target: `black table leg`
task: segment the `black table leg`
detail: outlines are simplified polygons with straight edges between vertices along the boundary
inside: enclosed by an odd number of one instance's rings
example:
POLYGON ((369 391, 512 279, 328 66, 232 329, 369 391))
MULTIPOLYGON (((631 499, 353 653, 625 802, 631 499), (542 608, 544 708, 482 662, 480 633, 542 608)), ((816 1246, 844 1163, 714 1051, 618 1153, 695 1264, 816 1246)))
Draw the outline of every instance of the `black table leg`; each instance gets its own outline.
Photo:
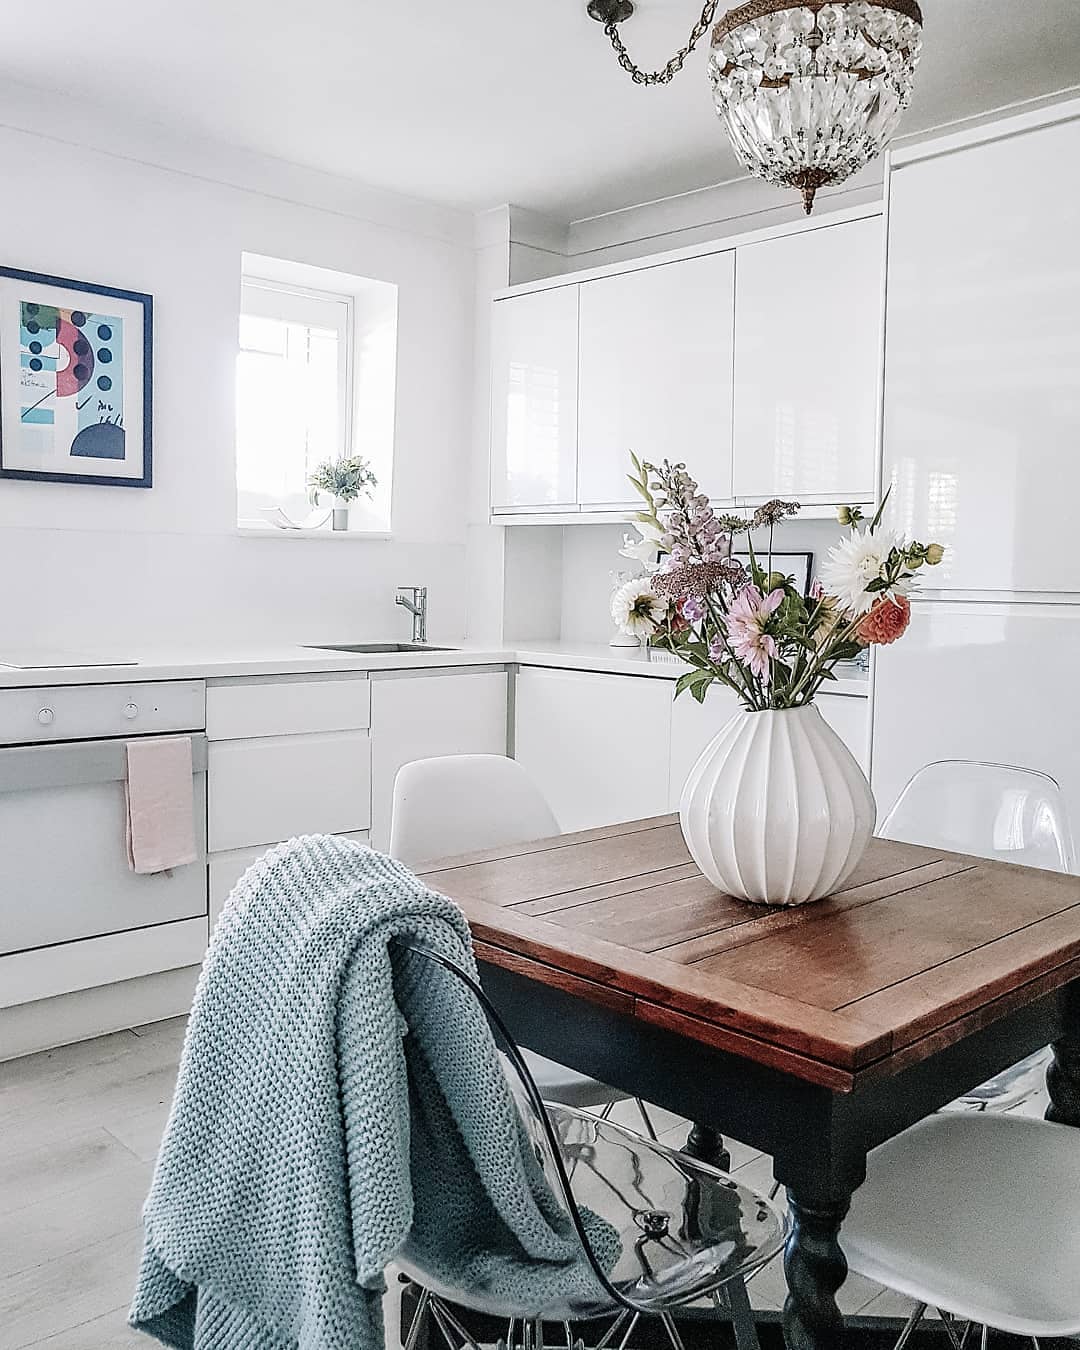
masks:
POLYGON ((1051 1103, 1045 1114, 1048 1121, 1080 1128, 1080 980, 1063 988, 1061 995, 1062 1027, 1060 1035, 1053 1043, 1054 1058, 1047 1072, 1047 1084, 1051 1103))
POLYGON ((724 1172, 729 1172, 731 1168, 731 1159, 729 1151, 725 1147, 722 1135, 712 1127, 695 1123, 689 1133, 683 1150, 690 1156, 707 1163, 724 1172))
POLYGON ((789 1188, 787 1192, 793 1227, 785 1250, 784 1263, 789 1293, 785 1303, 783 1322, 787 1350, 836 1350, 842 1343, 844 1321, 834 1298, 847 1277, 848 1265, 838 1239, 841 1225, 850 1205, 850 1196, 837 1196, 827 1199, 801 1197, 789 1188))

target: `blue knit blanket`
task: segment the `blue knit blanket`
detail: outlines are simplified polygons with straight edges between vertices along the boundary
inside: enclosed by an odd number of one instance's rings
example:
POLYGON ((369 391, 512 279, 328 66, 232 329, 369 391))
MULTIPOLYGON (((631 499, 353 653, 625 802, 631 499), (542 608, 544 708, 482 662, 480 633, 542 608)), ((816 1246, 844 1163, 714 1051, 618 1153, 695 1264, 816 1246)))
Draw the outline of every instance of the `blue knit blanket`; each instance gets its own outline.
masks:
MULTIPOLYGON (((294 840, 269 852, 238 882, 215 931, 196 993, 173 1104, 144 1213, 146 1241, 129 1323, 179 1350, 377 1350, 383 1343, 383 1270, 400 1253, 450 1287, 481 1290, 526 1312, 560 1295, 596 1292, 594 1279, 527 1143, 486 1020, 470 992, 451 974, 391 940, 412 935, 474 971, 468 924, 456 906, 386 857, 348 840, 319 836, 294 840)), ((595 1243, 613 1261, 615 1235, 595 1219, 595 1243)))

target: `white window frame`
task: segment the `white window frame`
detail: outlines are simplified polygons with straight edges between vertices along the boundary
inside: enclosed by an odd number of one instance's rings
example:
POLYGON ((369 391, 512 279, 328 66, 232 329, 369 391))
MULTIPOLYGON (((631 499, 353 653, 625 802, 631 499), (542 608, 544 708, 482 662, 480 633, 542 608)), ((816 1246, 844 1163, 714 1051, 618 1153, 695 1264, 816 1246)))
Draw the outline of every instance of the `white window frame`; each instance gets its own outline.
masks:
POLYGON ((349 294, 324 291, 273 279, 246 274, 242 277, 240 315, 295 322, 338 333, 338 376, 340 432, 338 458, 346 458, 352 454, 355 405, 355 297, 349 294))

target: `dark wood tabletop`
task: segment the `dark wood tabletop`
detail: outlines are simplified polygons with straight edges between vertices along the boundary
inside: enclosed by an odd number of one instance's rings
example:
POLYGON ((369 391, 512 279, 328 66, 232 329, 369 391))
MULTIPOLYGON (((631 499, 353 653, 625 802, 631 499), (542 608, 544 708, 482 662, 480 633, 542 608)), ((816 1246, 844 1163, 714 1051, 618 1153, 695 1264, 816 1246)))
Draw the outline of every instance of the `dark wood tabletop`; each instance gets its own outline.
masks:
POLYGON ((1050 1119, 1080 1127, 1080 878, 876 839, 843 890, 823 901, 787 910, 754 906, 717 892, 690 860, 676 817, 661 817, 503 848, 437 863, 422 874, 429 885, 458 901, 470 921, 485 987, 521 1044, 696 1122, 686 1149, 724 1167, 726 1134, 772 1156, 775 1178, 787 1188, 792 1227, 784 1259, 789 1289, 782 1327, 789 1350, 837 1350, 845 1328, 835 1297, 847 1274, 840 1231, 854 1192, 865 1178, 868 1151, 1051 1041, 1050 1119))
POLYGON ((851 1090, 862 1077, 899 1069, 1080 974, 1080 878, 876 839, 841 892, 821 902, 783 910, 754 906, 717 892, 691 861, 676 817, 660 817, 472 855, 425 875, 426 882, 459 902, 471 922, 481 958, 604 1004, 618 1003, 635 1017, 842 1091, 851 1090))

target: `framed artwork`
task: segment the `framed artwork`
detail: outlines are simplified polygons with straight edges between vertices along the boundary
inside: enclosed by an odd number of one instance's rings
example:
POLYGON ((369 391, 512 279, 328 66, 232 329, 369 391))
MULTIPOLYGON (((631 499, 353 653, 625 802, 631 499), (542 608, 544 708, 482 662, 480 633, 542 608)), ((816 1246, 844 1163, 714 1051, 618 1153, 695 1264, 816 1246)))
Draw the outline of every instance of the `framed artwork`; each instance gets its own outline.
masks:
POLYGON ((14 269, 0 268, 0 478, 148 488, 152 485, 152 296, 14 269))
MULTIPOLYGON (((808 597, 812 579, 814 556, 812 552, 786 552, 774 551, 772 555, 773 570, 794 577, 796 586, 800 587, 804 596, 808 597)), ((732 557, 745 564, 749 565, 749 553, 745 551, 733 550, 732 557)), ((767 568, 767 553, 757 550, 757 562, 763 567, 767 568)))

